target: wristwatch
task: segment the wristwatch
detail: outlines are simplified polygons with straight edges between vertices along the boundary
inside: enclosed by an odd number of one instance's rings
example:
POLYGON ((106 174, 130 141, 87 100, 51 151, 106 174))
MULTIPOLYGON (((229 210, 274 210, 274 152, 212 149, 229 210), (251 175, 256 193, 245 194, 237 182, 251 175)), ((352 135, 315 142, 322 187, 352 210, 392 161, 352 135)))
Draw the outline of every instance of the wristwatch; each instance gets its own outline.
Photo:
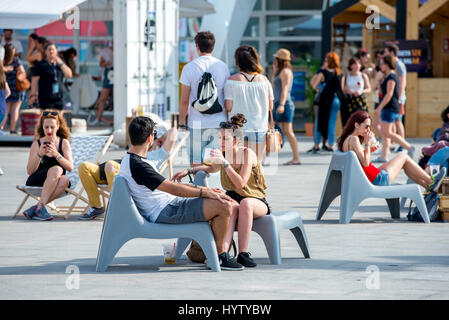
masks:
POLYGON ((227 169, 227 166, 228 168, 230 164, 229 163, 226 159, 223 163, 223 168, 226 169, 227 169))
POLYGON ((56 158, 56 160, 60 161, 58 160, 62 159, 62 155, 58 155, 56 158))

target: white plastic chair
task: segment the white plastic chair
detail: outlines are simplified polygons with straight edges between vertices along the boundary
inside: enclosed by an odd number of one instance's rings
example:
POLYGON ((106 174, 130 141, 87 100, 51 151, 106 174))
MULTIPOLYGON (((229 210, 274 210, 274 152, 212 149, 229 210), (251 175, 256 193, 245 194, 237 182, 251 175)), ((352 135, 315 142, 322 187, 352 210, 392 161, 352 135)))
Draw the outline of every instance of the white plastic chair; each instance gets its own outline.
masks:
POLYGON ((412 199, 418 208, 425 223, 430 223, 427 210, 420 188, 417 184, 396 185, 384 186, 375 186, 370 182, 363 171, 359 161, 356 155, 353 151, 347 152, 335 151, 332 157, 324 185, 316 218, 316 220, 320 220, 329 206, 335 198, 341 195, 340 214, 339 222, 342 224, 348 224, 359 205, 364 199, 371 198, 381 198, 386 199, 393 219, 400 219, 400 211, 399 198, 404 197, 412 199))

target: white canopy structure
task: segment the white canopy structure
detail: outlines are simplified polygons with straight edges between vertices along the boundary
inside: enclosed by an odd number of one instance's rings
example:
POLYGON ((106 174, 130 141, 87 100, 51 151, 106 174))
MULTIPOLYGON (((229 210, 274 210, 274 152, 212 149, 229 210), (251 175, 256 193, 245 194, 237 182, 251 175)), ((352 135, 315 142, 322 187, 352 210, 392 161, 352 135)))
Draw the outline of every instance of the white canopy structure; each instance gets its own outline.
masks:
POLYGON ((86 0, 38 0, 2 0, 0 3, 0 28, 13 29, 32 29, 37 28, 62 18, 63 13, 72 9, 86 0))

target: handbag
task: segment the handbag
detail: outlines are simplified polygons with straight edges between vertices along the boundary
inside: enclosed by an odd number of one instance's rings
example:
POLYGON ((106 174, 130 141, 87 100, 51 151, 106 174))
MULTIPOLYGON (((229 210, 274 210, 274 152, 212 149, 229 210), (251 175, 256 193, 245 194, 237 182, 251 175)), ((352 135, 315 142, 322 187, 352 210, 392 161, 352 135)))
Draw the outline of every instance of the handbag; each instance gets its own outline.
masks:
POLYGON ((274 128, 274 123, 272 110, 270 110, 270 116, 271 122, 269 125, 269 129, 267 133, 266 134, 266 150, 267 154, 271 152, 278 152, 281 150, 282 142, 282 136, 278 130, 274 128))
MULTIPOLYGON (((206 259, 206 257, 201 247, 197 241, 192 240, 189 250, 186 253, 189 259, 193 262, 204 263, 206 259)), ((236 257, 237 253, 236 245, 233 239, 229 248, 228 252, 230 252, 231 248, 233 249, 234 253, 234 257, 236 257)))
POLYGON ((27 78, 26 72, 21 71, 17 70, 16 79, 16 90, 20 92, 21 91, 25 91, 29 89, 30 89, 31 85, 29 80, 27 78))

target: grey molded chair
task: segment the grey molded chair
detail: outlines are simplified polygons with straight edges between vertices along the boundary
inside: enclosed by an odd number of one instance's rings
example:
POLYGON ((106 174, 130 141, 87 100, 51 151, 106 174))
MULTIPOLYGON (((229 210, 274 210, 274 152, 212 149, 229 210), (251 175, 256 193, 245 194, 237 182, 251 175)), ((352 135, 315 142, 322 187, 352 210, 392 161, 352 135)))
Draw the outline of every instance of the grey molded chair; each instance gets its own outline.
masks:
POLYGON ((418 208, 424 221, 430 223, 429 217, 420 188, 417 184, 396 185, 386 186, 375 186, 368 180, 364 172, 356 155, 353 151, 347 152, 335 151, 332 157, 324 185, 318 210, 315 220, 320 220, 329 206, 336 197, 341 195, 340 216, 339 221, 343 224, 348 224, 359 205, 364 199, 371 198, 384 198, 387 202, 393 219, 400 219, 400 209, 399 198, 404 197, 412 199, 418 208))
MULTIPOLYGON (((304 227, 299 213, 294 211, 289 211, 285 212, 271 212, 271 214, 254 220, 252 230, 257 233, 263 239, 271 264, 281 264, 280 235, 280 230, 289 229, 295 237, 303 253, 305 258, 310 258, 309 247, 304 227)), ((209 174, 203 171, 199 171, 195 176, 194 183, 201 186, 221 188, 220 177, 218 173, 209 174)), ((185 240, 183 248, 180 244, 178 250, 183 252, 189 243, 189 240, 185 240)), ((236 225, 236 232, 237 230, 237 223, 236 225)))
MULTIPOLYGON (((130 194, 128 185, 126 179, 119 175, 114 178, 114 183, 108 208, 105 218, 97 257, 96 272, 104 272, 112 262, 116 254, 123 245, 130 240, 137 238, 160 239, 164 239, 181 238, 178 242, 177 248, 184 245, 186 239, 192 239, 198 242, 203 249, 207 259, 209 267, 214 271, 218 272, 220 269, 215 241, 209 223, 205 222, 178 225, 166 224, 159 224, 151 223, 141 216, 130 194)), ((177 250, 176 258, 179 258, 186 247, 181 251, 177 250)))

